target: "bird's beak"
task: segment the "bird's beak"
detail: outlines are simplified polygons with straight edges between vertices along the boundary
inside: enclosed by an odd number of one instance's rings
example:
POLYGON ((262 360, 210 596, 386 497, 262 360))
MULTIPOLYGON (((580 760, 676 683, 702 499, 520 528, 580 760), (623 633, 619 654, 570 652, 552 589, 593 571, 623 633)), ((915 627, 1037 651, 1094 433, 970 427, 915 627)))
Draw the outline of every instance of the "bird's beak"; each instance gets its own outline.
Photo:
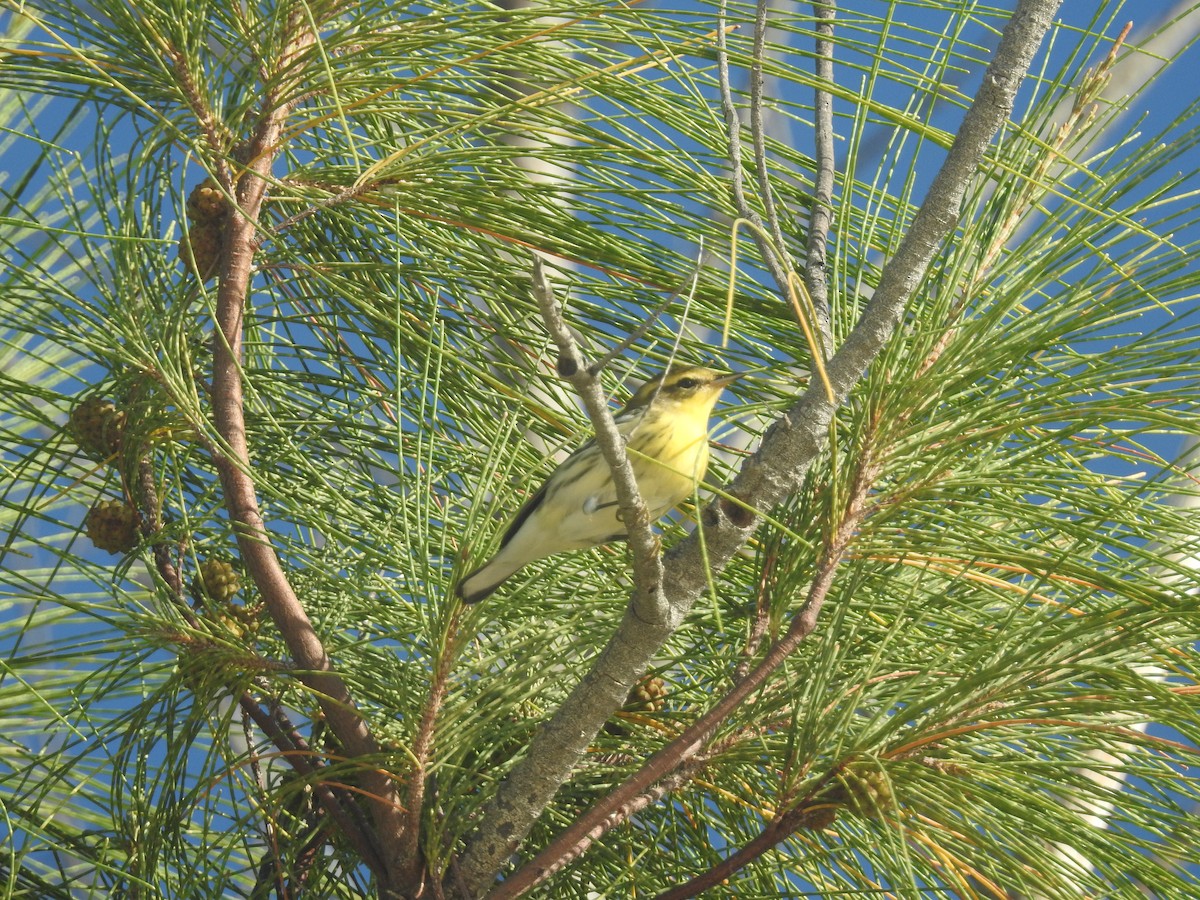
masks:
POLYGON ((719 377, 713 380, 711 384, 718 387, 723 388, 745 376, 751 373, 744 372, 739 373, 735 373, 719 377))

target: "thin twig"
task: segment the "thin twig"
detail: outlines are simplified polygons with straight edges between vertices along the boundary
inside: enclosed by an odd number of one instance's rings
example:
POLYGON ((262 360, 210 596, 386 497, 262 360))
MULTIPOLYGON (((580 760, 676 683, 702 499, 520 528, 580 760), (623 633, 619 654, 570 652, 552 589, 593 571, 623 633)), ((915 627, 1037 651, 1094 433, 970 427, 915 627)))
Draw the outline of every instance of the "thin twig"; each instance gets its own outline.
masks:
MULTIPOLYGON (((731 191, 737 216, 748 220, 758 228, 751 231, 759 252, 781 295, 788 296, 788 272, 767 239, 761 215, 749 204, 746 194, 741 142, 741 122, 732 94, 726 33, 727 0, 722 0, 718 11, 717 55, 719 86, 723 116, 726 124, 731 191)), ((760 174, 767 172, 765 157, 756 157, 756 166, 760 174)), ((784 253, 784 245, 780 244, 779 252, 784 253)), ((757 113, 761 125, 761 107, 757 113)), ((751 109, 752 119, 757 114, 751 109)))
POLYGON ((404 814, 405 818, 398 855, 402 890, 414 897, 422 894, 425 883, 426 864, 421 852, 420 837, 427 788, 428 764, 432 749, 435 725, 447 692, 450 672, 456 657, 456 641, 462 606, 456 606, 447 625, 439 659, 431 680, 428 696, 411 747, 412 767, 407 777, 408 787, 404 814))
POLYGON ((660 302, 629 335, 602 357, 588 366, 587 370, 590 375, 596 376, 614 360, 632 346, 643 339, 653 324, 685 290, 694 291, 704 259, 702 244, 691 271, 681 284, 660 302))
POLYGON ((828 288, 827 259, 827 244, 832 214, 832 195, 835 175, 832 94, 824 85, 833 84, 833 24, 836 13, 836 1, 813 2, 817 33, 815 66, 818 83, 814 93, 814 131, 816 174, 813 200, 810 214, 804 278, 817 320, 817 326, 822 338, 826 355, 832 346, 831 313, 828 288))
POLYGON ((727 43, 727 0, 722 0, 718 13, 717 46, 717 61, 722 111, 726 126, 728 155, 730 166, 730 186, 736 211, 739 215, 750 220, 761 227, 761 218, 747 203, 744 184, 744 172, 741 160, 741 123, 732 95, 727 43))
MULTIPOLYGON (((364 861, 378 863, 380 858, 372 840, 370 830, 346 812, 345 802, 357 812, 354 801, 340 799, 337 792, 322 781, 318 773, 319 764, 313 764, 315 756, 282 712, 267 713, 249 691, 236 689, 229 684, 230 693, 235 696, 244 716, 254 721, 297 774, 306 779, 313 787, 317 799, 364 861)), ((172 601, 188 625, 195 631, 202 631, 201 622, 184 598, 182 580, 165 543, 158 540, 153 546, 156 568, 170 590, 172 601)), ((144 457, 138 464, 143 526, 150 537, 157 534, 162 525, 150 461, 144 457)))
POLYGON ((734 682, 740 681, 746 677, 763 641, 766 636, 770 620, 772 594, 777 577, 775 572, 781 540, 780 534, 776 531, 769 543, 764 543, 763 563, 756 596, 756 607, 749 634, 734 672, 734 682))
MULTIPOLYGON (((313 756, 296 730, 281 712, 273 716, 265 711, 249 691, 235 689, 231 684, 228 688, 236 698, 244 717, 254 721, 296 772, 313 784, 318 800, 364 859, 379 860, 369 830, 344 812, 343 802, 330 787, 322 783, 312 762, 313 756)), ((143 533, 154 542, 152 546, 156 569, 170 591, 171 600, 189 626, 196 631, 202 631, 201 622, 184 597, 182 578, 170 554, 168 545, 160 539, 161 517, 152 464, 144 455, 137 463, 138 484, 143 533)))
POLYGON ((533 258, 533 292, 546 325, 559 350, 557 369, 560 375, 570 381, 581 397, 596 434, 596 442, 611 472, 618 503, 619 519, 625 528, 633 562, 634 593, 633 608, 648 622, 658 623, 664 620, 665 607, 662 601, 662 574, 659 543, 652 530, 652 522, 636 481, 625 447, 625 442, 607 405, 607 396, 598 378, 585 363, 564 318, 540 258, 535 254, 533 258))
MULTIPOLYGON (((786 635, 772 646, 760 664, 729 693, 739 699, 734 705, 726 698, 698 721, 696 726, 713 716, 714 721, 706 724, 706 736, 713 734, 723 718, 740 706, 752 690, 762 683, 815 629, 823 603, 828 594, 841 561, 870 508, 867 502, 869 493, 882 471, 881 465, 875 461, 869 442, 858 462, 841 520, 833 531, 818 563, 816 573, 804 604, 794 618, 786 635), (720 720, 714 717, 720 708, 727 710, 720 720), (754 682, 750 688, 744 688, 746 682, 754 682)), ((735 869, 726 872, 727 859, 708 871, 661 895, 659 900, 678 900, 694 896, 718 883, 735 869)), ((774 844, 768 844, 763 847, 755 846, 756 855, 736 853, 741 868, 774 844)), ((784 837, 795 829, 794 824, 785 832, 780 832, 784 837)))
MULTIPOLYGON (((766 223, 776 248, 781 253, 785 252, 786 243, 781 228, 771 185, 766 144, 766 132, 764 120, 764 83, 763 66, 766 50, 767 23, 771 0, 758 0, 756 11, 750 76, 750 121, 757 183, 760 197, 766 217, 766 223)), ((783 265, 789 264, 785 256, 783 265)))
POLYGON ((310 785, 318 802, 366 865, 373 871, 384 864, 367 823, 361 819, 357 804, 342 791, 337 791, 322 779, 321 771, 325 766, 280 710, 268 714, 248 691, 242 691, 237 700, 244 711, 278 750, 294 771, 310 785))
POLYGON ((805 824, 813 813, 812 802, 834 782, 838 774, 844 770, 844 765, 838 764, 815 783, 803 797, 787 810, 766 824, 760 833, 712 868, 681 885, 658 894, 653 900, 684 900, 698 895, 712 887, 723 883, 731 876, 769 851, 805 824))
POLYGON ((140 495, 139 509, 143 536, 152 542, 152 551, 157 571, 170 592, 173 601, 177 604, 183 604, 183 584, 178 568, 171 556, 170 546, 161 535, 162 521, 153 467, 149 458, 143 455, 137 462, 138 487, 140 495))

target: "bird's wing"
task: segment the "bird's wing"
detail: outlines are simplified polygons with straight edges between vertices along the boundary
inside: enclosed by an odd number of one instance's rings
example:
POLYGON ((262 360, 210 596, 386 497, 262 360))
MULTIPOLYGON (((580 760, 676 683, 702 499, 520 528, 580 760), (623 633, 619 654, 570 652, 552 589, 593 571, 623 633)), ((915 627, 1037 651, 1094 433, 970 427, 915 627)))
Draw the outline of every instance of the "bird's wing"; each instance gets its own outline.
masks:
MULTIPOLYGON (((580 464, 581 460, 590 456, 599 456, 599 450, 594 437, 585 442, 565 460, 557 468, 519 510, 503 535, 500 546, 502 548, 509 543, 530 517, 546 499, 550 483, 557 478, 560 488, 575 481, 569 470, 580 464)), ((588 514, 616 504, 615 490, 610 474, 605 480, 601 489, 591 497, 585 510, 588 514)), ((620 411, 616 417, 617 430, 628 440, 631 434, 643 417, 646 409, 639 407, 620 411)), ((598 461, 607 473, 607 468, 602 459, 598 461)), ((590 463, 583 468, 589 468, 594 463, 590 463)))
POLYGON ((545 481, 533 496, 529 498, 519 510, 502 537, 500 544, 501 549, 505 547, 544 500, 547 493, 547 484, 545 481))
MULTIPOLYGON (((552 482, 557 484, 556 491, 575 480, 570 474, 570 470, 580 465, 582 458, 599 453, 594 438, 584 443, 555 469, 539 488, 523 505, 518 511, 503 535, 500 546, 502 548, 508 544, 526 522, 536 511, 546 499, 552 482)), ((589 466, 583 465, 584 470, 589 466)))

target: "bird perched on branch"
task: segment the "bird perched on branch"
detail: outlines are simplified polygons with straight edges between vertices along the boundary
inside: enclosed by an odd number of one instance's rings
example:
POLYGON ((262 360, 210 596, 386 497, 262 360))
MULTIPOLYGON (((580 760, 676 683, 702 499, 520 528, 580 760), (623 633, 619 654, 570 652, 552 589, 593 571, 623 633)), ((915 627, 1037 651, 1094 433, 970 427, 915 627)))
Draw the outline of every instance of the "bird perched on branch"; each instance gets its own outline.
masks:
MULTIPOLYGON (((673 366, 664 374, 643 384, 615 418, 619 432, 625 437, 627 452, 639 490, 652 520, 657 520, 692 494, 705 473, 709 458, 708 419, 724 388, 740 376, 695 366, 673 366)), ((528 563, 562 552, 588 548, 624 537, 628 532, 619 517, 619 507, 611 472, 594 438, 562 462, 518 512, 502 538, 499 552, 481 567, 466 575, 457 586, 457 595, 466 603, 478 603, 528 563)))

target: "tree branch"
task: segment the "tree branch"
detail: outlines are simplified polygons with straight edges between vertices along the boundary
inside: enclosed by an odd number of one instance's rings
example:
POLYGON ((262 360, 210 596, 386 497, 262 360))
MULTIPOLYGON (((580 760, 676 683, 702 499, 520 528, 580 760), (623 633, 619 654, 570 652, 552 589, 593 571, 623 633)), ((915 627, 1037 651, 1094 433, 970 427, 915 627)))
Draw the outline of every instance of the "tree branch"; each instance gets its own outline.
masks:
MULTIPOLYGON (((555 297, 540 258, 535 255, 533 262, 533 281, 534 293, 544 320, 559 349, 557 372, 570 381, 581 397, 596 434, 596 442, 612 475, 619 508, 619 517, 627 532, 627 541, 633 557, 634 592, 633 605, 640 616, 649 624, 665 621, 667 608, 662 599, 662 571, 659 542, 652 529, 652 522, 638 487, 622 436, 608 407, 606 394, 598 378, 598 367, 586 366, 555 297)), ((617 705, 625 700, 623 693, 617 705)))
POLYGON ((711 708, 680 735, 652 756, 639 771, 575 821, 532 860, 503 882, 488 895, 488 900, 510 900, 554 874, 587 850, 595 840, 626 818, 637 798, 699 753, 727 717, 744 705, 747 700, 815 628, 820 610, 831 586, 846 543, 842 541, 825 553, 804 605, 794 618, 788 632, 770 648, 764 659, 711 708))
MULTIPOLYGON (((828 440, 828 426, 837 407, 826 398, 824 385, 814 384, 768 429, 757 452, 747 460, 727 491, 732 498, 713 501, 703 512, 700 529, 666 554, 663 588, 672 612, 666 625, 649 625, 628 610, 616 633, 567 702, 585 713, 571 726, 569 736, 547 730, 536 735, 524 767, 538 769, 537 793, 526 792, 510 779, 502 784, 486 815, 488 832, 507 836, 504 840, 473 843, 468 853, 471 868, 465 884, 475 893, 485 889, 570 773, 578 757, 576 750, 599 730, 607 713, 596 715, 583 698, 594 691, 607 692, 612 671, 644 670, 667 637, 683 620, 713 575, 719 574, 760 524, 756 509, 769 509, 798 489, 806 471, 828 440)), ((980 88, 912 225, 883 271, 876 291, 857 325, 827 366, 837 405, 843 401, 894 332, 937 249, 956 227, 962 197, 994 134, 1011 111, 1017 90, 1061 0, 1022 0, 1010 20, 980 88)))
MULTIPOLYGON (((346 809, 358 811, 352 801, 343 802, 345 794, 325 783, 318 771, 323 766, 282 712, 268 713, 250 692, 229 684, 230 695, 235 696, 244 715, 253 720, 297 774, 306 779, 322 807, 368 866, 373 869, 380 867, 381 861, 370 830, 346 809)), ((151 540, 156 567, 170 593, 171 600, 190 627, 197 632, 203 630, 200 621, 185 600, 182 578, 166 544, 161 539, 161 516, 153 469, 149 457, 143 456, 137 462, 138 482, 143 533, 151 540)))
MULTIPOLYGON (((834 176, 834 151, 832 93, 819 84, 815 89, 814 104, 814 135, 816 167, 815 189, 809 222, 805 272, 805 283, 812 301, 819 331, 827 353, 832 344, 831 315, 826 267, 828 235, 831 223, 834 176)), ((834 0, 813 3, 818 38, 816 42, 816 74, 821 84, 832 84, 834 79, 832 34, 836 7, 834 0)))
MULTIPOLYGON (((214 342, 212 399, 215 424, 226 448, 215 458, 228 512, 238 540, 241 557, 300 672, 298 676, 317 697, 331 729, 350 756, 378 756, 381 750, 355 706, 345 682, 332 671, 331 662, 304 609, 287 578, 259 510, 245 427, 243 378, 241 367, 245 300, 249 293, 258 224, 272 167, 292 102, 282 99, 298 73, 297 60, 316 41, 316 34, 306 26, 304 12, 295 9, 284 26, 287 34, 276 71, 289 73, 268 89, 263 100, 263 113, 244 152, 245 168, 238 182, 221 185, 238 200, 228 219, 222 250, 222 271, 217 293, 216 322, 221 337, 214 342)), ((400 809, 396 788, 389 775, 372 765, 361 771, 381 847, 395 847, 401 830, 400 809)), ((385 854, 382 870, 375 870, 385 896, 390 892, 392 862, 385 854)))
POLYGON ((447 625, 440 655, 433 673, 427 699, 412 744, 410 755, 414 761, 408 779, 403 828, 398 855, 401 886, 410 896, 421 896, 426 876, 426 867, 421 848, 421 823, 425 802, 429 760, 433 746, 434 729, 447 692, 450 674, 456 657, 459 619, 462 609, 461 605, 456 607, 447 625))
POLYGON ((774 642, 759 664, 745 674, 726 695, 670 743, 652 756, 638 771, 569 826, 560 836, 489 895, 491 900, 504 900, 518 895, 569 864, 612 827, 626 820, 656 783, 665 778, 676 779, 681 770, 696 759, 710 739, 730 715, 742 708, 792 652, 813 632, 841 560, 867 514, 866 499, 880 472, 868 441, 856 467, 846 506, 822 553, 806 599, 783 638, 774 642))
MULTIPOLYGON (((502 788, 484 811, 478 831, 472 836, 455 874, 472 895, 481 893, 494 878, 498 860, 508 857, 519 845, 531 823, 563 781, 563 765, 568 772, 585 753, 590 742, 606 720, 624 703, 634 682, 645 670, 645 664, 622 654, 605 653, 536 737, 535 746, 549 745, 555 766, 544 767, 539 752, 531 752, 511 771, 502 788), (511 822, 521 822, 524 830, 514 831, 511 822)), ((667 638, 669 610, 664 598, 660 549, 626 453, 624 439, 618 431, 599 380, 584 363, 555 298, 539 258, 534 258, 534 293, 547 326, 559 349, 558 372, 573 383, 584 403, 596 433, 596 441, 611 471, 633 559, 634 593, 624 619, 638 630, 667 638)), ((446 884, 445 889, 452 892, 458 885, 446 884)))
MULTIPOLYGON (((788 274, 784 263, 772 248, 771 243, 763 238, 763 219, 749 203, 745 193, 741 143, 741 122, 733 99, 728 60, 726 16, 727 0, 722 0, 718 13, 717 52, 719 82, 722 110, 726 125, 730 171, 730 185, 736 214, 757 226, 753 233, 753 238, 765 265, 782 296, 789 295, 788 274)), ((759 108, 757 112, 751 110, 761 132, 761 59, 756 58, 760 70, 757 87, 759 108)), ((756 169, 763 180, 767 180, 765 155, 756 157, 756 169)), ((765 33, 765 8, 760 3, 759 17, 765 33)), ((780 254, 785 252, 783 243, 777 249, 780 254)), ((760 32, 756 26, 756 36, 760 32)))

